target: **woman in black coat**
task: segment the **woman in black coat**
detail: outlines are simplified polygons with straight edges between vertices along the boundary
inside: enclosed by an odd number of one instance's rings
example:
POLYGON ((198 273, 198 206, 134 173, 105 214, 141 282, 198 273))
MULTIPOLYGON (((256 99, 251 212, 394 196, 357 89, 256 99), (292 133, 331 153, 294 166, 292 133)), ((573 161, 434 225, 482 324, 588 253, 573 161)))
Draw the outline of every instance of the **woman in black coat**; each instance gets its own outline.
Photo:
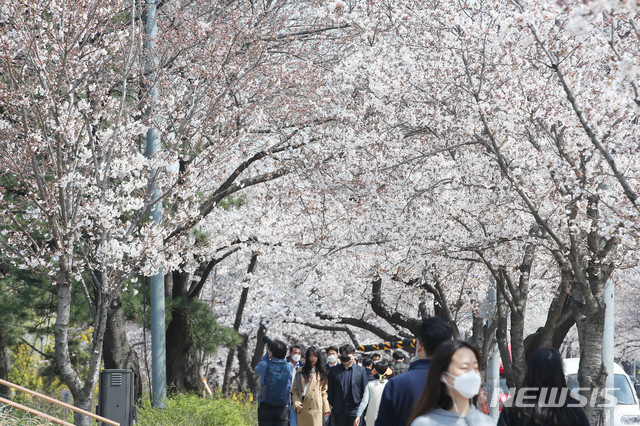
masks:
POLYGON ((506 402, 498 421, 498 426, 531 426, 535 425, 554 426, 590 426, 589 421, 582 407, 578 406, 578 402, 569 396, 569 392, 563 370, 563 364, 561 356, 555 349, 542 348, 534 352, 528 366, 527 372, 521 387, 522 391, 526 393, 526 398, 519 398, 526 403, 526 406, 508 406, 509 401, 506 402))

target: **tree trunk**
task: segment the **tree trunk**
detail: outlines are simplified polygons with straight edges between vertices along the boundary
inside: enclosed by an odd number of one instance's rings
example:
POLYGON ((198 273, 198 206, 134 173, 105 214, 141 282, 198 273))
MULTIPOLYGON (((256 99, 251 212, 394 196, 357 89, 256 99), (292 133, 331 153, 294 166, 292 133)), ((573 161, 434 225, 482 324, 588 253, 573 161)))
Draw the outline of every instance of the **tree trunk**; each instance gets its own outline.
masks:
MULTIPOLYGON (((235 348, 229 348, 229 352, 227 357, 223 382, 223 393, 225 396, 229 394, 230 386, 230 377, 233 365, 233 361, 235 354, 235 348)), ((242 319, 244 308, 246 304, 248 296, 249 287, 243 287, 237 309, 233 327, 236 332, 239 331, 242 319)), ((247 270, 247 274, 252 274, 257 262, 258 253, 253 252, 247 270)))
POLYGON ((544 347, 552 347, 559 351, 562 344, 568 332, 575 323, 575 314, 571 301, 565 297, 558 295, 552 304, 552 308, 560 296, 563 301, 564 305, 560 307, 560 315, 556 315, 551 308, 545 326, 540 328, 525 338, 524 343, 525 357, 527 365, 533 353, 538 349, 544 347))
POLYGON ((517 312, 511 311, 511 328, 510 333, 512 365, 513 377, 517 387, 521 385, 526 373, 526 369, 524 349, 524 315, 523 311, 519 309, 517 312))
MULTIPOLYGON (((8 359, 7 344, 5 336, 4 327, 3 323, 0 317, 0 379, 8 380, 8 363, 9 365, 8 359)), ((9 388, 3 385, 0 385, 0 396, 4 398, 9 398, 9 388)))
MULTIPOLYGON (((223 393, 225 396, 229 394, 230 386, 230 378, 233 366, 233 362, 235 355, 235 348, 231 347, 233 348, 229 348, 229 352, 227 356, 223 381, 223 393)), ((248 287, 244 287, 242 290, 240 299, 238 307, 236 313, 234 324, 234 330, 237 332, 239 329, 243 313, 244 307, 246 303, 248 295, 248 287)))
MULTIPOLYGON (((56 321, 54 327, 55 349, 55 357, 62 379, 72 393, 75 406, 91 412, 93 390, 98 382, 98 378, 102 356, 103 343, 107 317, 108 307, 102 295, 97 299, 94 320, 94 329, 91 355, 85 380, 83 380, 74 369, 70 359, 68 337, 72 296, 72 287, 69 280, 61 279, 57 286, 58 295, 56 321)), ((74 413, 74 424, 81 426, 91 426, 91 418, 78 413, 74 413)))
POLYGON ((196 353, 192 350, 193 344, 192 334, 187 313, 183 309, 172 308, 172 319, 167 329, 167 385, 169 389, 176 392, 189 391, 201 391, 200 362, 196 353))
POLYGON ((110 303, 108 312, 103 354, 105 369, 128 369, 134 372, 134 399, 137 404, 142 396, 142 383, 139 360, 137 353, 131 348, 126 334, 124 313, 123 313, 120 295, 110 303))
MULTIPOLYGON (((604 317, 604 307, 594 312, 590 312, 580 308, 576 320, 579 338, 580 348, 580 361, 578 379, 581 388, 600 389, 604 388, 606 373, 602 360, 602 345, 604 317)), ((590 390, 580 393, 588 398, 589 404, 585 407, 592 425, 604 425, 604 412, 602 408, 598 408, 591 405, 592 397, 590 390)), ((596 404, 601 404, 604 402, 602 398, 598 396, 596 404)))
MULTIPOLYGON (((78 398, 74 397, 74 406, 89 412, 92 412, 92 395, 86 397, 78 398)), ((74 411, 74 424, 78 426, 91 426, 92 422, 91 418, 80 413, 74 411)))
POLYGON ((499 349, 507 385, 510 388, 514 388, 521 385, 520 383, 516 383, 513 372, 511 358, 508 347, 507 334, 507 322, 508 306, 504 299, 502 292, 498 291, 497 294, 496 305, 498 314, 496 334, 496 338, 499 349))
POLYGON ((590 262, 582 274, 571 274, 568 280, 571 286, 574 306, 576 314, 575 319, 578 332, 580 349, 580 360, 578 376, 578 381, 581 388, 590 388, 585 392, 580 392, 588 398, 589 403, 585 408, 590 421, 592 425, 604 425, 604 411, 601 405, 606 401, 600 396, 592 396, 592 390, 598 391, 604 388, 607 374, 602 359, 602 347, 604 331, 604 322, 606 306, 604 299, 604 292, 605 284, 610 275, 612 269, 611 265, 597 264, 597 272, 590 262))
MULTIPOLYGON (((193 339, 188 314, 184 309, 174 305, 171 311, 171 320, 166 330, 167 360, 167 387, 172 391, 180 392, 185 391, 200 391, 202 387, 200 373, 200 361, 193 349, 193 339)), ((188 297, 189 274, 173 270, 172 275, 172 300, 188 297)))
POLYGON ((248 335, 243 335, 243 344, 238 347, 237 354, 240 367, 240 389, 249 389, 253 394, 256 400, 260 389, 259 377, 254 373, 253 368, 259 361, 263 355, 264 349, 263 339, 266 334, 266 329, 262 323, 258 330, 256 338, 256 346, 253 354, 250 358, 248 351, 248 335))

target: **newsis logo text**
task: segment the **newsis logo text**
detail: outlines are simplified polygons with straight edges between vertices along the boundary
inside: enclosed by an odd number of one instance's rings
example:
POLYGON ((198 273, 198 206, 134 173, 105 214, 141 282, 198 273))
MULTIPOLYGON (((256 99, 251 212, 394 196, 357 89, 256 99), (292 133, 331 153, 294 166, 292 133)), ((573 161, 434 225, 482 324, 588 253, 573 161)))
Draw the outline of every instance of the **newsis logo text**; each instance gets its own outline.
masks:
POLYGON ((577 387, 570 390, 566 388, 561 389, 555 388, 525 388, 517 389, 513 388, 510 389, 510 397, 502 402, 500 397, 501 391, 496 388, 490 398, 490 407, 498 407, 501 401, 505 407, 520 407, 525 408, 537 406, 544 407, 560 407, 564 406, 573 407, 584 407, 589 406, 594 407, 611 408, 617 404, 617 400, 613 393, 620 388, 596 388, 590 393, 591 388, 583 388, 577 387), (590 394, 590 398, 586 395, 590 394))

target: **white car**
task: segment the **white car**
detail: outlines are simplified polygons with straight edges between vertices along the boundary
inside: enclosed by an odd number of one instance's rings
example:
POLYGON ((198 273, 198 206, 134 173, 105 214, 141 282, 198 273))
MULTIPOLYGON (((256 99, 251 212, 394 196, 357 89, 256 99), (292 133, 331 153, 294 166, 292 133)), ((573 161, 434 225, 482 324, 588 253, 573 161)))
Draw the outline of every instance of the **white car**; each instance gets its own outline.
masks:
MULTIPOLYGON (((640 425, 640 410, 638 398, 629 377, 617 362, 614 366, 614 396, 617 400, 614 410, 614 426, 635 425, 640 425)), ((579 386, 577 380, 580 358, 569 358, 564 360, 564 370, 569 389, 579 386)))

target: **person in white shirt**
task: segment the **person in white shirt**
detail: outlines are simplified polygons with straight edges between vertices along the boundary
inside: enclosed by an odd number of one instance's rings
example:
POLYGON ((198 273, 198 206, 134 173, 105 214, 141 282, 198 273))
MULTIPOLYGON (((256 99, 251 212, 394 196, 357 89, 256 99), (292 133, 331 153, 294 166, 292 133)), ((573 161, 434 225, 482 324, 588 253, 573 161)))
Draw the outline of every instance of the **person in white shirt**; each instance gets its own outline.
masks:
POLYGON ((393 372, 385 362, 379 362, 374 365, 373 371, 375 379, 369 382, 365 390, 359 407, 357 412, 357 416, 353 426, 359 426, 362 415, 366 409, 365 422, 366 425, 374 425, 377 416, 379 405, 383 390, 393 372))

